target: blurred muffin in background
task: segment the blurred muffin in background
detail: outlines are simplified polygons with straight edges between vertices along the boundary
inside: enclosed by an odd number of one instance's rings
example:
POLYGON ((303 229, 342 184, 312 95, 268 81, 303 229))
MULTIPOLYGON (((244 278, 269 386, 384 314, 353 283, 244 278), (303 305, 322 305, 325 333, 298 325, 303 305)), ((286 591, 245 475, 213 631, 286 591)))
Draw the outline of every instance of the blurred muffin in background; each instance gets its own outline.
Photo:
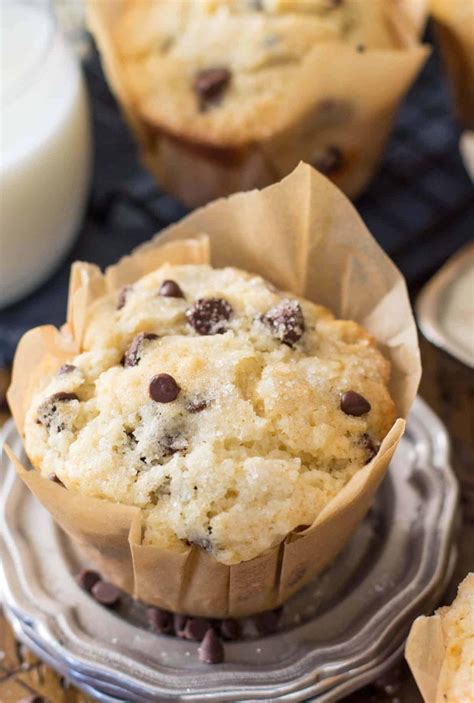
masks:
POLYGON ((192 207, 231 192, 264 186, 286 175, 303 159, 331 178, 347 195, 356 196, 371 177, 384 146, 396 108, 426 56, 426 50, 419 45, 415 18, 410 16, 410 7, 419 14, 419 1, 401 3, 393 0, 259 0, 122 0, 112 3, 89 0, 89 24, 97 40, 107 75, 138 138, 145 162, 161 185, 192 207))
POLYGON ((474 2, 470 0, 431 0, 431 10, 436 23, 436 28, 451 84, 454 97, 457 116, 466 127, 474 130, 474 2))

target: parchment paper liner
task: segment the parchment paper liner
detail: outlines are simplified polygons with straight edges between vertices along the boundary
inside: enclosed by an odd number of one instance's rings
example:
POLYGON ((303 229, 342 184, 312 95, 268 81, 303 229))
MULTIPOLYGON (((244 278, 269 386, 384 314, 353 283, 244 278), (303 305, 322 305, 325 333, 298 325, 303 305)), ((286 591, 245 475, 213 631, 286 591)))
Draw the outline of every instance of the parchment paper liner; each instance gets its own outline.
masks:
MULTIPOLYGON (((405 652, 405 657, 425 703, 448 703, 447 698, 444 694, 445 687, 449 680, 449 668, 444 666, 448 650, 444 635, 441 613, 437 611, 431 616, 419 616, 413 623, 408 637, 405 652)), ((472 579, 472 574, 468 574, 465 580, 472 579)), ((444 607, 440 610, 446 610, 453 606, 454 602, 451 606, 444 607)), ((455 658, 454 649, 451 656, 455 658)), ((455 700, 450 696, 450 701, 455 700)))
POLYGON ((177 554, 141 544, 142 528, 140 510, 75 494, 16 463, 21 478, 66 531, 88 551, 94 563, 115 582, 140 599, 175 611, 216 617, 244 615, 277 606, 329 564, 349 538, 366 512, 404 429, 404 419, 416 394, 420 372, 416 330, 403 278, 397 269, 374 241, 349 201, 326 179, 306 165, 302 164, 280 183, 259 191, 236 195, 215 202, 191 214, 102 273, 96 266, 79 262, 72 267, 67 324, 59 331, 49 325, 31 330, 21 339, 14 361, 12 383, 8 397, 18 429, 23 433, 24 415, 34 388, 44 381, 46 374, 80 349, 87 307, 99 296, 134 280, 166 261, 177 263, 212 261, 215 266, 233 265, 263 275, 277 286, 329 306, 339 317, 357 320, 373 333, 392 364, 391 390, 399 416, 374 460, 360 470, 326 507, 307 531, 290 534, 283 543, 250 561, 232 566, 223 565, 195 546, 177 554))
POLYGON ((428 49, 419 45, 418 40, 426 14, 426 0, 385 0, 392 9, 390 27, 401 48, 390 50, 369 50, 359 53, 343 42, 317 45, 308 56, 288 92, 286 107, 272 133, 262 140, 227 147, 191 142, 187 134, 171 133, 160 125, 147 123, 137 109, 132 91, 126 80, 119 48, 114 42, 113 28, 128 0, 101 1, 88 0, 88 24, 100 50, 105 73, 139 144, 143 161, 161 186, 191 207, 201 205, 217 197, 273 183, 289 173, 302 160, 311 161, 316 152, 331 145, 339 147, 344 154, 345 164, 333 177, 334 182, 350 197, 355 197, 370 180, 384 148, 397 107, 428 55, 428 49), (320 105, 329 100, 340 101, 349 107, 349 119, 329 124, 327 118, 321 118, 320 105), (406 17, 401 16, 397 3, 403 6, 406 17))
POLYGON ((470 0, 430 0, 430 6, 435 22, 435 28, 450 81, 455 104, 456 113, 461 122, 470 129, 474 129, 474 25, 472 9, 469 14, 470 0))

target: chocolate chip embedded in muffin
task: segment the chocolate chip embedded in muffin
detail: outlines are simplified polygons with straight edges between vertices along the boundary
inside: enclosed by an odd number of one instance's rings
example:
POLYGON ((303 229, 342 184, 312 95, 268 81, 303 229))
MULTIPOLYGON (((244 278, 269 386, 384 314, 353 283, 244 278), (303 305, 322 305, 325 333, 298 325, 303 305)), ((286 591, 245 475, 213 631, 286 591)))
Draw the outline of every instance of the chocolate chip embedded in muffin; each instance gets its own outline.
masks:
POLYGON ((195 76, 192 86, 198 98, 200 111, 204 111, 210 107, 216 105, 221 101, 222 97, 230 82, 231 78, 231 74, 230 70, 224 67, 215 67, 199 71, 195 76))
POLYGON ((209 628, 206 633, 198 650, 199 658, 203 663, 212 664, 220 663, 224 661, 224 649, 221 641, 213 628, 209 628))
POLYGON ((79 400, 78 396, 75 393, 60 391, 55 393, 41 403, 37 410, 37 423, 44 425, 47 429, 51 426, 54 416, 57 411, 59 403, 72 401, 75 400, 79 400))
POLYGON ((270 328, 273 337, 290 346, 299 341, 305 330, 305 325, 303 313, 300 305, 296 300, 286 299, 265 313, 263 320, 270 328))
POLYGON ((351 390, 342 394, 340 401, 340 408, 345 414, 358 417, 368 413, 371 409, 370 403, 360 394, 351 390))
POLYGON ((208 401, 202 398, 196 398, 186 403, 186 410, 192 414, 196 414, 201 412, 208 407, 208 401))
POLYGON ((55 473, 53 473, 48 476, 48 478, 49 480, 63 487, 65 487, 64 483, 63 483, 55 473))
POLYGON ((328 176, 333 175, 341 169, 344 163, 344 158, 342 152, 338 147, 331 145, 320 151, 315 154, 311 162, 314 167, 323 174, 328 176))
POLYGON ((117 305, 116 309, 118 310, 122 309, 125 305, 127 301, 127 299, 129 295, 132 290, 132 286, 131 285, 127 285, 122 287, 120 291, 118 296, 117 305))
POLYGON ((185 297, 183 292, 179 285, 173 280, 165 280, 161 285, 158 292, 160 296, 166 297, 179 298, 183 298, 185 297))
POLYGON ((132 341, 123 358, 123 367, 132 367, 137 365, 140 361, 142 348, 145 341, 150 341, 158 339, 158 335, 151 333, 139 333, 132 341))
POLYGON ((200 298, 192 306, 186 310, 186 317, 188 322, 199 335, 208 335, 221 334, 225 332, 227 328, 227 323, 233 312, 232 307, 228 301, 218 298, 200 298))
POLYGON ((70 364, 65 364, 60 367, 58 371, 58 375, 66 375, 70 373, 71 373, 77 369, 77 366, 70 364))
POLYGON ((369 463, 372 459, 377 453, 380 445, 374 443, 374 442, 368 433, 364 433, 361 435, 360 442, 361 446, 366 450, 367 454, 367 458, 366 463, 369 463))
POLYGON ((172 376, 165 373, 161 373, 152 378, 149 385, 149 396, 155 401, 161 403, 166 403, 173 402, 178 396, 180 392, 180 387, 172 376))
POLYGON ((161 448, 163 457, 171 456, 178 452, 186 450, 188 446, 188 442, 181 432, 165 434, 159 441, 160 448, 161 448))

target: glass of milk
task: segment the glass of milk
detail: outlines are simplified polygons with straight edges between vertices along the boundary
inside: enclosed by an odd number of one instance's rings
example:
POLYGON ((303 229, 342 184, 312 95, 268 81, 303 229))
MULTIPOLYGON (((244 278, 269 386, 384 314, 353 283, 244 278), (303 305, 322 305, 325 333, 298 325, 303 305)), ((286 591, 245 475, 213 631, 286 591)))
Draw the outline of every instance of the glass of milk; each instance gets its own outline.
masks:
POLYGON ((23 297, 44 281, 70 249, 81 222, 90 179, 91 143, 88 104, 78 61, 59 30, 49 3, 45 0, 0 0, 0 308, 23 297))

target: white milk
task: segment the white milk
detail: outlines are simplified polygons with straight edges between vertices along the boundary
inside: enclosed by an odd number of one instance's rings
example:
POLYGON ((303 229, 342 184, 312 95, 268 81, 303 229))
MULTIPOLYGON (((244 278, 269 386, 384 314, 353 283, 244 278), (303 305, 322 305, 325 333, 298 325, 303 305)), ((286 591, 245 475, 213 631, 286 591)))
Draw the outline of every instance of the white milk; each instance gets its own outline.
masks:
POLYGON ((46 4, 40 0, 0 0, 0 228, 0 307, 20 298, 44 281, 68 250, 79 227, 89 183, 91 155, 89 121, 86 97, 77 61, 61 35, 46 4))

